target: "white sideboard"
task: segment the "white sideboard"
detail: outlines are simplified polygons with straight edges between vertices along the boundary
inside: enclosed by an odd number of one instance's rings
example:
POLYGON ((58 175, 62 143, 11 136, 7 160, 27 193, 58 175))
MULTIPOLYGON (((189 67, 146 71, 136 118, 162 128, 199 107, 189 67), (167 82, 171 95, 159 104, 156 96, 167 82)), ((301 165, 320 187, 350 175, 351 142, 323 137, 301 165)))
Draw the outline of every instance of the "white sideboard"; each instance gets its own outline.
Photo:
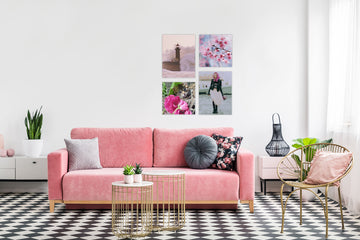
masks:
POLYGON ((47 156, 42 157, 34 158, 22 156, 16 156, 12 157, 0 157, 0 180, 47 180, 47 156))

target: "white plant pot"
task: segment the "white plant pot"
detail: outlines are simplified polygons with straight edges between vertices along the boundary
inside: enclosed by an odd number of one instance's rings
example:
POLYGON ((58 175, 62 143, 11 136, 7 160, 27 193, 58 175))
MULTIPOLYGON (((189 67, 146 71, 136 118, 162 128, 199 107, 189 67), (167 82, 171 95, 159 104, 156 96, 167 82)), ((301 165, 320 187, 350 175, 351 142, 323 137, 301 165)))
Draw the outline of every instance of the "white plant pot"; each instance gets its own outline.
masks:
POLYGON ((32 139, 28 140, 24 140, 23 143, 24 154, 29 157, 39 157, 41 154, 43 146, 43 140, 41 139, 32 139))
POLYGON ((124 175, 124 180, 126 184, 130 184, 134 183, 134 175, 124 175))
POLYGON ((141 183, 142 181, 142 174, 135 174, 134 177, 134 182, 137 183, 141 183))
MULTIPOLYGON (((307 190, 302 190, 302 200, 305 201, 313 201, 316 197, 313 193, 307 190)), ((296 191, 296 194, 299 199, 300 199, 300 191, 296 191)), ((311 188, 311 190, 315 192, 316 194, 318 190, 317 188, 316 188, 311 188)))

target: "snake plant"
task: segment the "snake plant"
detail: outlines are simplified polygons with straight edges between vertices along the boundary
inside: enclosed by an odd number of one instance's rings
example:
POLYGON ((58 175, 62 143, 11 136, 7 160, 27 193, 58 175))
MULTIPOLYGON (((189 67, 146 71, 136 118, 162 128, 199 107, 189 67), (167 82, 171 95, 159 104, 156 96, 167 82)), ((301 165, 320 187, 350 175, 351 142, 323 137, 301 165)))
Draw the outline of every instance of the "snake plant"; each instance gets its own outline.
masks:
POLYGON ((39 107, 41 108, 37 110, 31 115, 29 110, 27 111, 27 115, 25 118, 25 123, 27 135, 28 139, 41 139, 41 131, 43 120, 43 114, 41 113, 42 107, 39 107))

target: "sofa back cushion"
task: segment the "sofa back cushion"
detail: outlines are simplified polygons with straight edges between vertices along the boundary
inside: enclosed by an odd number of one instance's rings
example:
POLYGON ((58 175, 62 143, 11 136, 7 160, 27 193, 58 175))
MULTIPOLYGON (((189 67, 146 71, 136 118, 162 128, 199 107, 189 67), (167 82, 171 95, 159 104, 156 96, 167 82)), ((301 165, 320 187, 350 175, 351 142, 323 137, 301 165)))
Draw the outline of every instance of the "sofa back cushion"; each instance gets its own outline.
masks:
POLYGON ((98 138, 100 159, 102 167, 106 168, 123 167, 128 164, 140 163, 144 167, 151 167, 153 163, 152 158, 153 153, 152 128, 74 128, 71 132, 71 139, 87 139, 98 138))
POLYGON ((233 136, 234 133, 233 128, 226 127, 222 128, 207 128, 185 129, 170 129, 154 128, 154 167, 188 167, 184 157, 184 150, 188 141, 194 137, 200 135, 205 135, 210 136, 215 133, 225 136, 233 136))

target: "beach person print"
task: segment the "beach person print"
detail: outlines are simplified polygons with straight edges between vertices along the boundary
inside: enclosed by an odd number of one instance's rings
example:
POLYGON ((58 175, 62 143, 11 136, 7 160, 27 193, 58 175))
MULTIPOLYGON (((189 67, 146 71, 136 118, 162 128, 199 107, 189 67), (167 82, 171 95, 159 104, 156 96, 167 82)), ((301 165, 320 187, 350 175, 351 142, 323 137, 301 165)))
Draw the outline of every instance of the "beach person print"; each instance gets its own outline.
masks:
POLYGON ((223 93, 222 88, 222 83, 218 73, 214 71, 213 76, 213 77, 211 81, 210 87, 208 91, 208 96, 209 94, 212 101, 213 109, 213 114, 219 113, 218 112, 218 106, 220 106, 226 98, 223 93))

